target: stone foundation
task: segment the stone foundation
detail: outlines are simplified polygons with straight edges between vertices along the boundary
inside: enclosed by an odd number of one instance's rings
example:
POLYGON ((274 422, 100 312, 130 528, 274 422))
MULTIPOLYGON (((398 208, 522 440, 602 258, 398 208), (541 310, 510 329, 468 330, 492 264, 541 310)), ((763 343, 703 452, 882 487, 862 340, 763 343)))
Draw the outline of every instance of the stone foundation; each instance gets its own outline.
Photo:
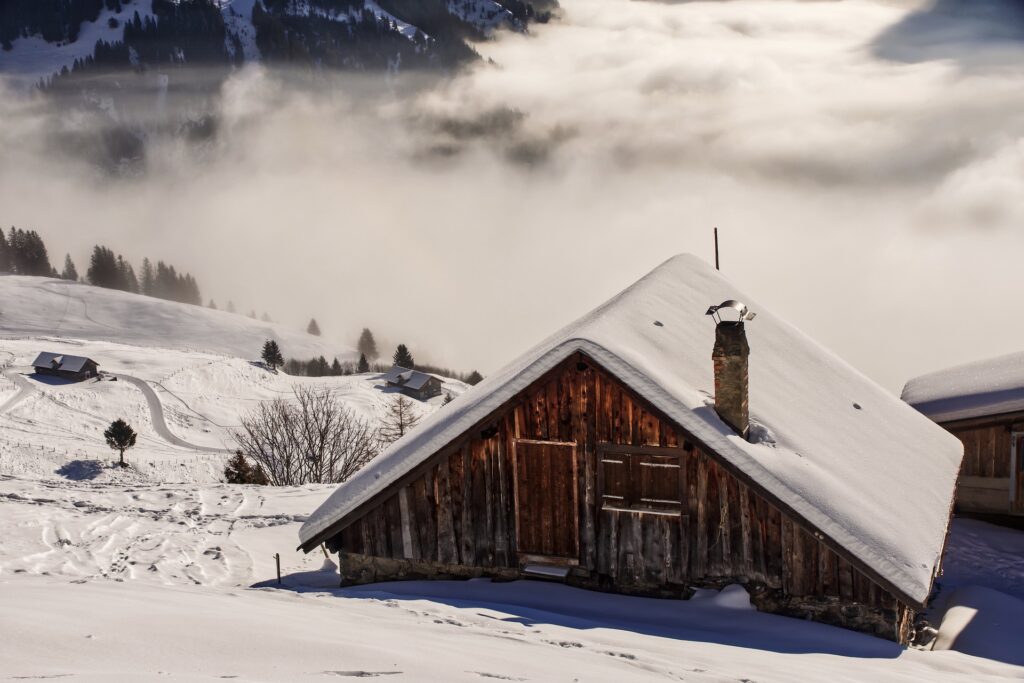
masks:
MULTIPOLYGON (((914 635, 914 612, 898 603, 891 609, 878 608, 833 597, 815 597, 789 596, 761 584, 746 584, 741 580, 723 579, 699 585, 645 586, 616 584, 610 577, 596 575, 579 567, 572 567, 564 582, 568 585, 597 591, 646 597, 689 599, 697 588, 720 589, 736 583, 743 585, 750 595, 751 603, 760 611, 832 625, 872 635, 903 644, 910 644, 914 635)), ((462 580, 487 577, 495 581, 510 581, 526 578, 519 568, 479 567, 376 557, 342 552, 338 559, 342 586, 405 580, 462 580)))

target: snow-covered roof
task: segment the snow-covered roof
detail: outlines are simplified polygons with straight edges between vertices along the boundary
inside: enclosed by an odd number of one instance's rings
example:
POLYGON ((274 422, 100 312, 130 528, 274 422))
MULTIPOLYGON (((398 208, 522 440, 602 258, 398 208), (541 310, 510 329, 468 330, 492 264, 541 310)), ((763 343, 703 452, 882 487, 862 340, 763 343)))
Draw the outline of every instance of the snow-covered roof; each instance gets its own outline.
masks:
POLYGON ((411 371, 412 370, 399 365, 395 365, 382 375, 385 382, 394 384, 399 383, 402 375, 411 371))
POLYGON ((41 352, 33 362, 32 366, 37 368, 43 367, 71 372, 79 372, 84 368, 87 363, 93 362, 90 358, 64 354, 59 354, 48 352, 41 352))
POLYGON ((395 365, 386 373, 382 376, 385 382, 416 390, 423 388, 433 376, 429 374, 395 365))
POLYGON ((300 540, 307 549, 337 522, 501 406, 577 350, 586 353, 704 445, 724 459, 872 569, 908 599, 922 605, 930 590, 933 573, 941 554, 962 451, 961 442, 796 329, 780 319, 696 257, 681 254, 669 260, 600 307, 566 327, 462 395, 397 442, 336 491, 311 516, 300 530, 300 540), (713 407, 712 351, 715 333, 707 306, 730 299, 743 300, 758 317, 746 325, 750 348, 750 410, 753 433, 760 435, 757 444, 742 439, 719 418, 713 407))
POLYGON ((999 357, 965 364, 924 375, 907 381, 902 393, 902 399, 936 422, 944 422, 1024 411, 1024 351, 999 357))
POLYGON ((432 375, 417 371, 413 371, 407 375, 403 375, 404 386, 414 390, 422 389, 433 377, 432 375))

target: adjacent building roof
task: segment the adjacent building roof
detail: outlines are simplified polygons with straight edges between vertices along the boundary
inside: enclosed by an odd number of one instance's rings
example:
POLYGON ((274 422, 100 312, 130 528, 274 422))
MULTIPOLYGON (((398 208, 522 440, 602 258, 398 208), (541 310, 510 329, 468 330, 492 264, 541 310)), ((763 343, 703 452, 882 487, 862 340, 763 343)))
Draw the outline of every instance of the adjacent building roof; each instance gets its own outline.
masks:
POLYGON ((38 368, 42 367, 70 372, 81 372, 88 363, 97 364, 89 358, 84 357, 46 352, 41 352, 32 364, 33 367, 38 368))
POLYGON ((388 372, 383 375, 383 379, 389 384, 399 385, 405 387, 415 390, 422 389, 434 376, 429 374, 395 365, 388 372))
POLYGON ((902 393, 902 399, 938 423, 1024 411, 1024 351, 1004 356, 965 364, 924 375, 907 381, 902 393))
POLYGON ((339 488, 311 516, 299 531, 303 547, 310 549, 350 513, 499 408, 576 351, 584 352, 685 430, 704 447, 718 455, 882 577, 904 601, 920 606, 926 601, 943 547, 962 451, 961 442, 770 311, 696 257, 684 255, 669 260, 600 307, 561 330, 432 415, 339 488), (750 347, 750 412, 754 444, 741 438, 719 418, 713 407, 712 351, 715 331, 707 306, 731 299, 744 301, 758 317, 746 326, 750 347))

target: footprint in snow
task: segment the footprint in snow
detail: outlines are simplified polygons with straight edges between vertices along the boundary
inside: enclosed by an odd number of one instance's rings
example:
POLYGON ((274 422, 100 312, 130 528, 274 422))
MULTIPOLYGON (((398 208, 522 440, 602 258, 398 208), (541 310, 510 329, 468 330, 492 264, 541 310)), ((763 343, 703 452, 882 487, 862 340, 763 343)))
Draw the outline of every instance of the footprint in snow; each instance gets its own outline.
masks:
POLYGON ((628 653, 617 652, 611 651, 603 651, 602 653, 610 656, 615 657, 621 658, 632 661, 636 660, 638 658, 636 656, 628 653))
POLYGON ((394 675, 404 673, 401 671, 372 671, 357 670, 353 671, 326 671, 318 672, 322 675, 344 677, 354 677, 359 678, 385 676, 394 675))
POLYGON ((571 641, 563 641, 545 640, 542 642, 549 644, 558 646, 564 648, 580 648, 584 647, 583 644, 577 642, 571 641))

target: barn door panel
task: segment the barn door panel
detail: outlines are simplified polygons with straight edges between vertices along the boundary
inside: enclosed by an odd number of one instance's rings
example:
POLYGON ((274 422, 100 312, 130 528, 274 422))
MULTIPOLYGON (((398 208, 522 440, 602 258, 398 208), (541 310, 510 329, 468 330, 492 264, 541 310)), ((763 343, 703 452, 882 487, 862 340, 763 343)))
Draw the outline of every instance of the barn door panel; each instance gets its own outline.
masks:
POLYGON ((529 442, 521 440, 515 444, 517 549, 520 554, 557 558, 578 558, 578 534, 575 444, 529 442))
POLYGON ((1011 461, 1012 466, 1011 479, 1010 483, 1011 511, 1018 513, 1024 513, 1024 434, 1014 433, 1014 456, 1011 461))

